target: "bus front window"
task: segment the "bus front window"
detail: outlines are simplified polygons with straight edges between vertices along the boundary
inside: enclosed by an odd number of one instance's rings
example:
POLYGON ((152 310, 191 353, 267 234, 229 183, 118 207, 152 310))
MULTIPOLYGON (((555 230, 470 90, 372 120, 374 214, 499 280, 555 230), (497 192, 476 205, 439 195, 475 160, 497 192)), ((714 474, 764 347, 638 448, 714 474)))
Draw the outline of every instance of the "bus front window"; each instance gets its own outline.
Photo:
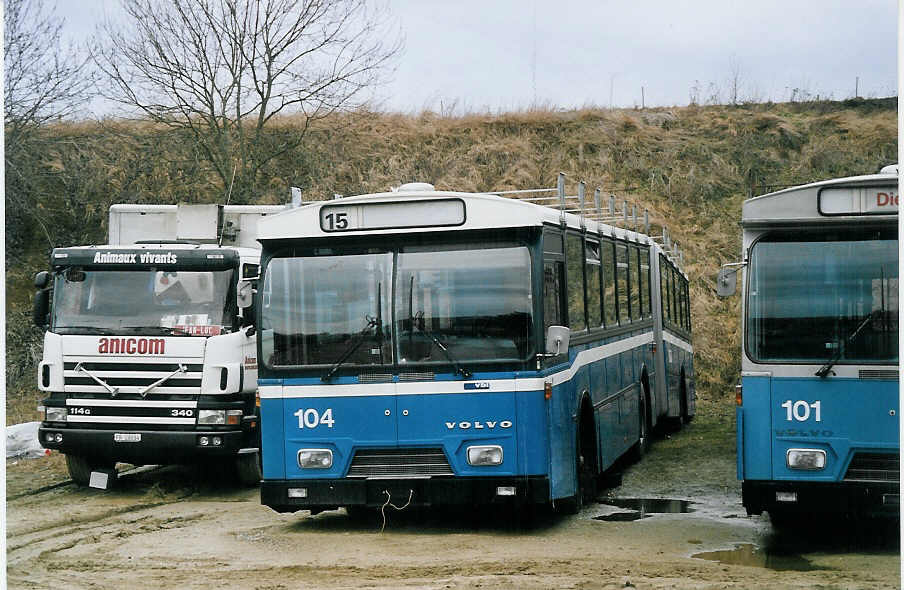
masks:
POLYGON ((793 236, 768 236, 755 244, 750 255, 748 274, 747 328, 747 353, 756 362, 824 363, 830 360, 839 363, 896 363, 898 358, 898 276, 897 239, 893 232, 882 231, 869 234, 814 235, 809 239, 793 236))
POLYGON ((515 360, 525 360, 530 353, 531 303, 530 259, 527 247, 472 248, 434 248, 426 247, 404 248, 398 257, 396 306, 395 312, 399 364, 515 360))

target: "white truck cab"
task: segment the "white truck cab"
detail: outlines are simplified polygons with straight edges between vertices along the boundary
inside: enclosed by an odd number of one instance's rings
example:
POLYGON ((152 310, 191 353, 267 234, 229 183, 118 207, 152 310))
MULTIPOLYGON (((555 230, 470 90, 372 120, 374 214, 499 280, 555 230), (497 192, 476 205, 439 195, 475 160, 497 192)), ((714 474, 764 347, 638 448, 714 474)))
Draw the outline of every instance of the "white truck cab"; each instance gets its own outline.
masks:
POLYGON ((109 472, 117 461, 139 465, 222 461, 234 464, 239 481, 251 485, 260 480, 260 428, 255 396, 257 388, 256 330, 253 324, 252 293, 259 275, 260 251, 256 239, 258 218, 284 210, 283 206, 153 205, 113 205, 110 211, 109 244, 53 249, 50 270, 36 274, 35 323, 46 328, 42 361, 38 368, 38 388, 47 394, 43 402, 45 416, 38 433, 43 446, 65 453, 70 475, 78 485, 88 485, 93 472, 109 472))

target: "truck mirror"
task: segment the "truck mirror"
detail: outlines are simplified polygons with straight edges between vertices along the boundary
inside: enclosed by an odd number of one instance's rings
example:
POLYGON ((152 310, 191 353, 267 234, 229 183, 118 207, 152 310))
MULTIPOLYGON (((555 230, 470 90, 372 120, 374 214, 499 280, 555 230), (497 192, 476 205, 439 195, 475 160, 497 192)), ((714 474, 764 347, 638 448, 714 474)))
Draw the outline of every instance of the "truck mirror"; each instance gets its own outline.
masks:
POLYGON ((568 327, 552 325, 548 327, 546 338, 546 354, 554 356, 567 352, 569 344, 570 334, 570 330, 568 327))
POLYGON ((44 328, 47 323, 47 317, 49 309, 49 298, 51 291, 47 289, 40 289, 35 295, 33 310, 33 322, 37 327, 44 328))
POLYGON ((251 281, 243 280, 237 284, 237 304, 240 309, 245 309, 251 307, 253 300, 253 287, 251 281))
POLYGON ((40 289, 44 289, 49 286, 51 276, 48 271, 41 271, 35 274, 34 280, 34 284, 35 288, 40 289))
POLYGON ((723 266, 719 271, 717 279, 717 295, 720 297, 728 297, 733 295, 736 291, 737 277, 738 267, 723 266))

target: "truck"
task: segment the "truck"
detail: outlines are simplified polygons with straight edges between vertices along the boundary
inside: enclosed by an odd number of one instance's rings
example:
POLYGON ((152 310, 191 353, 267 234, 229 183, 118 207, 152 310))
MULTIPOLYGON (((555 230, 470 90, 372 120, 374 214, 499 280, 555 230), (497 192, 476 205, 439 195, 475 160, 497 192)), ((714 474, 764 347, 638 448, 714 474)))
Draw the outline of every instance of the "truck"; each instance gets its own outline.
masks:
POLYGON ((42 358, 37 371, 38 389, 46 394, 38 439, 45 448, 64 453, 69 474, 77 485, 108 488, 118 461, 135 465, 219 462, 231 469, 238 483, 255 486, 260 480, 260 435, 257 390, 256 330, 253 324, 253 295, 260 269, 260 246, 256 240, 258 219, 284 210, 283 206, 117 204, 110 207, 108 244, 53 248, 49 269, 35 274, 34 323, 45 329, 42 358))

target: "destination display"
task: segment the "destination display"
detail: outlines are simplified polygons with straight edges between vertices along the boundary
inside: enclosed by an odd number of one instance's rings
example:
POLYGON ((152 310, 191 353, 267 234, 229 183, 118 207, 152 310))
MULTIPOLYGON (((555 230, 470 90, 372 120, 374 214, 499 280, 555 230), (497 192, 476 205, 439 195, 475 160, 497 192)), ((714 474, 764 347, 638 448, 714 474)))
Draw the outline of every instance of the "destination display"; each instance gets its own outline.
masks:
POLYGON ((323 206, 320 211, 320 221, 321 229, 326 232, 338 232, 362 230, 396 229, 427 227, 455 226, 464 224, 466 216, 464 202, 459 199, 434 199, 405 202, 367 203, 323 206))
POLYGON ((893 186, 886 186, 882 187, 827 187, 822 189, 819 194, 819 210, 822 215, 879 215, 886 214, 895 215, 898 211, 898 202, 899 198, 897 188, 893 186))

